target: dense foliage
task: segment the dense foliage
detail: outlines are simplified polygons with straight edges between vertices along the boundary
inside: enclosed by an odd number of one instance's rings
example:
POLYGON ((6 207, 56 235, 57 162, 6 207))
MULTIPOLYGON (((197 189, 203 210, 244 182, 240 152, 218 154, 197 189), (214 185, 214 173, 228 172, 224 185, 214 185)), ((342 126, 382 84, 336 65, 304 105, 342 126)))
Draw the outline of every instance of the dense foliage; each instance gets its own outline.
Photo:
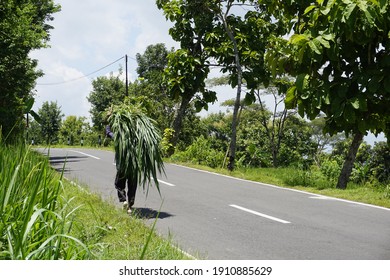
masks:
POLYGON ((47 46, 49 39, 49 32, 52 27, 47 23, 53 19, 52 14, 59 11, 59 6, 54 4, 53 0, 6 0, 0 2, 0 129, 6 141, 12 142, 19 138, 23 133, 26 126, 24 116, 28 111, 26 110, 33 94, 32 91, 35 85, 36 79, 43 74, 36 69, 37 65, 37 61, 30 58, 29 55, 32 50, 39 49, 47 46))

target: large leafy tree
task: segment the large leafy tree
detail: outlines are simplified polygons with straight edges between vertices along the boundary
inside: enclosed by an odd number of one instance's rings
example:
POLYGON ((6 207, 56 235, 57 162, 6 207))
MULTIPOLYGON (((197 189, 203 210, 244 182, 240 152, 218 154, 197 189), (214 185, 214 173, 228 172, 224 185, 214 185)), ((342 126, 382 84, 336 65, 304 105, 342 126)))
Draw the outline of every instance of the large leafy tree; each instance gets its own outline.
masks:
POLYGON ((5 135, 12 135, 6 139, 12 141, 19 137, 23 132, 25 128, 24 119, 24 114, 32 95, 32 89, 34 88, 36 79, 43 74, 36 69, 37 65, 37 61, 30 58, 29 53, 33 50, 46 47, 49 40, 49 32, 52 27, 47 23, 53 19, 52 14, 60 10, 59 6, 54 4, 53 0, 6 0, 0 2, 0 122, 1 132, 5 135))
POLYGON ((120 79, 121 72, 116 76, 112 75, 112 73, 109 77, 103 76, 98 78, 92 82, 93 89, 87 98, 91 104, 91 108, 90 112, 92 117, 92 121, 94 129, 98 131, 102 131, 104 127, 105 119, 104 113, 112 104, 120 104, 125 99, 126 95, 126 86, 124 81, 120 79))
POLYGON ((41 108, 39 109, 38 113, 41 119, 41 135, 45 140, 47 145, 49 144, 57 142, 63 116, 60 106, 58 106, 57 102, 44 102, 41 108))
POLYGON ((174 115, 175 102, 169 97, 163 82, 163 74, 168 62, 168 56, 170 52, 162 43, 153 45, 149 45, 143 54, 137 53, 136 58, 138 66, 137 69, 138 79, 130 86, 129 93, 130 97, 139 103, 143 104, 147 111, 148 116, 157 121, 157 125, 161 131, 171 126, 174 115))
POLYGON ((67 143, 67 142, 69 138, 70 144, 80 144, 82 138, 84 139, 90 131, 90 126, 86 118, 87 117, 68 116, 62 123, 60 128, 59 135, 60 141, 63 143, 67 143))
POLYGON ((242 0, 217 1, 213 0, 177 1, 157 0, 158 7, 163 9, 167 18, 174 22, 174 26, 170 31, 171 37, 181 43, 181 48, 169 60, 167 71, 169 91, 176 96, 181 97, 184 106, 195 96, 201 97, 196 100, 197 109, 207 108, 207 103, 216 101, 215 92, 206 89, 204 79, 209 75, 209 66, 220 66, 223 73, 229 72, 229 84, 237 90, 231 129, 231 137, 228 168, 232 170, 234 166, 236 146, 236 135, 242 90, 244 79, 249 90, 246 95, 245 99, 250 102, 255 101, 254 90, 262 83, 268 84, 268 77, 264 65, 264 54, 269 36, 278 30, 278 26, 273 24, 270 16, 260 10, 256 1, 242 0), (234 9, 239 6, 243 9, 234 9))
POLYGON ((292 107, 297 106, 301 116, 306 115, 312 120, 321 112, 325 113, 325 132, 333 134, 343 131, 354 136, 337 184, 338 188, 345 189, 352 169, 356 154, 364 136, 369 131, 376 133, 384 132, 389 136, 390 117, 388 110, 390 103, 390 81, 389 77, 390 65, 390 3, 386 0, 374 1, 368 0, 318 1, 290 1, 276 2, 266 0, 261 2, 269 5, 267 7, 280 22, 288 22, 292 27, 293 34, 287 44, 282 46, 279 39, 272 42, 274 52, 269 56, 275 71, 278 66, 296 77, 295 85, 288 91, 286 102, 287 106, 292 107))
POLYGON ((207 60, 209 56, 204 52, 205 36, 213 27, 211 23, 213 19, 213 15, 206 5, 201 0, 191 1, 180 1, 158 0, 156 2, 159 9, 162 9, 167 19, 174 22, 174 26, 170 29, 170 33, 173 39, 180 42, 180 48, 174 52, 170 53, 168 57, 168 65, 165 71, 165 81, 169 95, 174 100, 180 104, 177 108, 172 127, 174 131, 172 139, 173 144, 176 145, 182 128, 182 123, 187 109, 193 99, 197 109, 207 108, 207 104, 216 100, 216 93, 206 88, 205 81, 210 71, 207 60))

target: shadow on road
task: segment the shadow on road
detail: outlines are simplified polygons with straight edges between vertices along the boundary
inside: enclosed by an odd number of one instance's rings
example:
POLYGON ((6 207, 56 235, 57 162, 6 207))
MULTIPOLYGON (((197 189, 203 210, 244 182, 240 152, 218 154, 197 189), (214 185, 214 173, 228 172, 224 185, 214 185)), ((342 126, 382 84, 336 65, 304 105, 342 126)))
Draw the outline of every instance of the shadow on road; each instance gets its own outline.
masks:
POLYGON ((155 210, 148 208, 134 208, 134 211, 136 215, 140 218, 147 219, 156 219, 158 216, 158 219, 164 219, 173 216, 173 215, 166 212, 159 212, 155 210))
POLYGON ((88 158, 85 156, 52 156, 48 158, 51 165, 56 171, 61 172, 62 172, 63 168, 65 173, 66 173, 70 171, 70 169, 66 168, 66 163, 73 162, 79 162, 83 159, 88 158), (64 168, 65 165, 65 170, 64 168))

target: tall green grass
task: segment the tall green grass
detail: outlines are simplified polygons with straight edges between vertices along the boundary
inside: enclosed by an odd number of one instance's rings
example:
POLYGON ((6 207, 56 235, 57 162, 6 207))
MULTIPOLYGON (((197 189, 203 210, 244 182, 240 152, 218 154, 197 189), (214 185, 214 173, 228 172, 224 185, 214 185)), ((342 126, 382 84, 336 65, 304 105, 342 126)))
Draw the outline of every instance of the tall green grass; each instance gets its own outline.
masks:
POLYGON ((68 207, 69 202, 61 198, 62 181, 49 166, 47 160, 42 157, 38 157, 30 148, 22 144, 9 146, 3 143, 0 138, 0 259, 22 260, 31 259, 86 259, 89 254, 88 248, 80 241, 69 234, 73 223, 70 218, 74 210, 68 207))
POLYGON ((70 259, 104 259, 108 260, 119 259, 153 259, 157 260, 176 259, 188 259, 181 251, 172 246, 171 240, 166 240, 157 235, 153 227, 149 229, 138 216, 131 217, 107 201, 103 201, 100 197, 70 183, 59 174, 51 168, 47 158, 39 154, 23 144, 19 145, 8 146, 1 142, 0 137, 0 260, 47 260, 70 259))
POLYGON ((96 260, 172 260, 177 260, 190 259, 184 253, 177 249, 177 245, 173 242, 172 238, 164 238, 158 235, 154 229, 152 223, 158 222, 158 218, 143 217, 140 212, 136 209, 133 215, 129 217, 127 213, 113 204, 111 201, 102 199, 100 194, 91 192, 88 187, 83 185, 69 184, 65 182, 65 187, 63 195, 69 198, 75 198, 69 203, 74 207, 82 206, 74 213, 74 222, 72 228, 71 234, 81 240, 89 249, 91 254, 89 259, 96 260))

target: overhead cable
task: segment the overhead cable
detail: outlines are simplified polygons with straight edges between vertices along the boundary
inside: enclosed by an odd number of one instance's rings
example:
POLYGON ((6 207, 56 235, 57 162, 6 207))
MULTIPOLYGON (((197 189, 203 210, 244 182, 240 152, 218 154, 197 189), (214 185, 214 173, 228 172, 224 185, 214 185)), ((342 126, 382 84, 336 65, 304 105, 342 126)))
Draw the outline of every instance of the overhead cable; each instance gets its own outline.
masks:
POLYGON ((124 56, 123 56, 118 59, 107 65, 92 72, 86 75, 81 76, 77 78, 72 79, 60 82, 48 83, 37 83, 38 86, 48 86, 59 85, 68 83, 72 82, 85 78, 94 74, 116 63, 126 57, 124 56))

